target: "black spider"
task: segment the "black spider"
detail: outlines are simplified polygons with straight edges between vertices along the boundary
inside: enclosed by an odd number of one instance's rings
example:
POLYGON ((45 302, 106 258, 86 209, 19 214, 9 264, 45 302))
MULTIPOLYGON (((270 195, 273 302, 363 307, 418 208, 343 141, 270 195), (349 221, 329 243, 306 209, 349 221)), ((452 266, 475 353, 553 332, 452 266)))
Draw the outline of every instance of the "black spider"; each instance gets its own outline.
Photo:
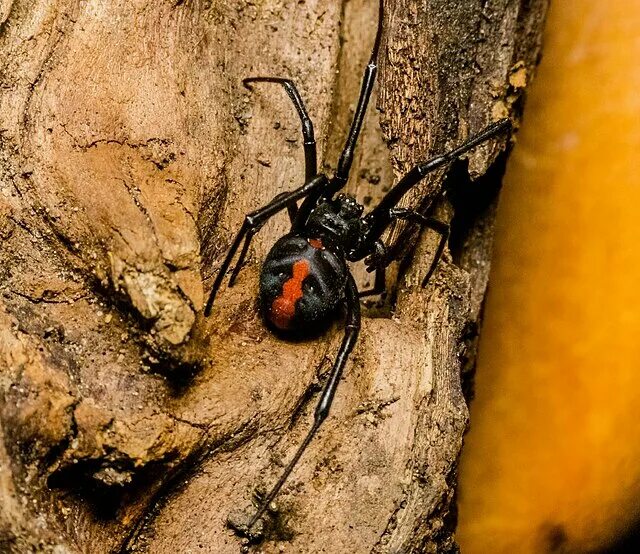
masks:
POLYGON ((297 334, 317 331, 329 321, 342 303, 346 308, 345 335, 316 408, 313 426, 274 487, 264 499, 244 530, 248 534, 278 493, 303 453, 328 415, 345 363, 356 342, 360 327, 360 297, 382 293, 385 287, 385 269, 392 261, 380 239, 391 223, 400 219, 426 226, 441 236, 432 264, 422 283, 424 288, 433 272, 446 245, 449 229, 447 224, 410 209, 396 207, 403 196, 427 174, 450 163, 476 146, 510 127, 509 119, 498 121, 454 150, 415 166, 386 194, 375 208, 363 216, 363 207, 352 197, 340 192, 347 182, 355 148, 375 80, 383 19, 383 0, 380 0, 377 32, 370 60, 365 70, 356 112, 335 175, 331 178, 317 172, 316 147, 312 122, 293 82, 289 79, 270 77, 256 77, 243 80, 244 85, 254 82, 272 82, 282 84, 294 105, 302 122, 306 172, 305 184, 296 190, 278 195, 267 205, 247 215, 218 272, 205 309, 205 316, 210 315, 216 295, 238 249, 243 244, 239 257, 230 277, 229 286, 233 285, 245 258, 252 238, 267 220, 287 208, 291 222, 291 230, 274 244, 263 265, 260 278, 260 303, 265 322, 279 332, 297 334), (373 289, 359 292, 346 263, 366 259, 368 271, 376 271, 373 289), (304 200, 298 208, 297 200, 304 200))

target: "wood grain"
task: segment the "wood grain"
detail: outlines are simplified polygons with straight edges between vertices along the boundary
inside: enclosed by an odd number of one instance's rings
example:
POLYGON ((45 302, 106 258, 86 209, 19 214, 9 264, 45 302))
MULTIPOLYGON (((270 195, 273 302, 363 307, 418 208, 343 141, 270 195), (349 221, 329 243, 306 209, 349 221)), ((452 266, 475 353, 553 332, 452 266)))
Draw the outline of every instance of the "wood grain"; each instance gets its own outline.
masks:
MULTIPOLYGON (((0 134, 1 417, 6 452, 2 451, 0 543, 9 552, 454 552, 456 463, 468 417, 460 371, 471 366, 490 256, 494 208, 506 137, 493 141, 471 154, 468 171, 462 162, 448 177, 460 193, 432 208, 442 217, 453 218, 454 234, 447 254, 427 290, 416 286, 429 264, 435 238, 427 234, 417 244, 414 257, 403 257, 390 284, 394 303, 382 311, 371 310, 332 414, 278 501, 276 523, 256 547, 244 544, 225 524, 250 510, 254 489, 270 485, 308 425, 311 406, 327 361, 337 350, 340 322, 318 341, 287 344, 268 333, 256 314, 256 282, 260 259, 286 226, 285 217, 264 227, 237 286, 223 292, 209 321, 201 316, 203 298, 241 217, 277 194, 301 184, 303 165, 299 123, 282 90, 267 86, 243 89, 241 79, 253 75, 273 74, 295 78, 314 118, 321 160, 331 168, 358 92, 361 60, 366 59, 375 25, 375 6, 365 1, 17 1, 2 3, 0 134)), ((411 165, 460 142, 490 122, 521 111, 522 94, 536 66, 547 0, 404 1, 388 3, 377 102, 380 112, 366 128, 349 188, 369 205, 411 165)), ((445 176, 435 174, 407 201, 427 209, 445 176)), ((403 236, 399 254, 410 255, 416 240, 403 236)))

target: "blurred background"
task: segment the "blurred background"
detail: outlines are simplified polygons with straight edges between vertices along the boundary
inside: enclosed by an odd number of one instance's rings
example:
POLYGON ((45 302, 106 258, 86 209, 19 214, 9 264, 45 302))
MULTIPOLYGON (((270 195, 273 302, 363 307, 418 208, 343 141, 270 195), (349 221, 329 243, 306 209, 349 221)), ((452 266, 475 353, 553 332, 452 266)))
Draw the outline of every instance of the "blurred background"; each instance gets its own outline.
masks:
POLYGON ((640 1, 565 0, 551 3, 542 61, 527 100, 524 120, 508 168, 500 206, 495 254, 471 409, 471 429, 466 439, 460 470, 458 539, 463 553, 639 552, 640 486, 640 1))

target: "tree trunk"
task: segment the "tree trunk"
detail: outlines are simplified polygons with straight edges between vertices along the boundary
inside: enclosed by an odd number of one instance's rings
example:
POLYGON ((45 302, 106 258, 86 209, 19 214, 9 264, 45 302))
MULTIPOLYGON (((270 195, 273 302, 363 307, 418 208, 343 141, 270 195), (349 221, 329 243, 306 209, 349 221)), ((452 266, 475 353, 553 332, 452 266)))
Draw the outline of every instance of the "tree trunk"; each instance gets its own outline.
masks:
MULTIPOLYGON (((240 80, 251 75, 287 76, 296 80, 315 123, 321 160, 334 164, 344 139, 375 30, 375 0, 243 1, 176 0, 44 1, 5 0, 0 3, 1 78, 0 111, 0 285, 0 552, 215 552, 445 552, 454 550, 456 464, 468 418, 461 377, 473 364, 482 301, 487 282, 494 212, 507 136, 490 142, 448 171, 449 201, 433 201, 446 176, 441 172, 426 180, 405 202, 453 220, 449 248, 428 288, 417 286, 433 255, 436 237, 398 228, 387 237, 399 260, 391 277, 389 303, 367 307, 362 332, 329 418, 283 490, 260 545, 249 545, 227 524, 250 516, 254 492, 271 486, 308 428, 320 382, 340 342, 341 320, 317 340, 289 344, 267 332, 257 313, 256 295, 259 264, 272 242, 287 229, 285 216, 267 225, 258 236, 250 261, 234 288, 222 290, 211 318, 201 317, 203 298, 244 213, 301 184, 304 176, 299 123, 283 91, 273 84, 244 89, 240 80)), ((387 5, 376 110, 371 107, 348 188, 370 206, 412 165, 453 146, 501 116, 519 117, 523 92, 536 66, 547 0, 425 0, 397 0, 387 5)), ((357 269, 362 286, 369 276, 357 269)))

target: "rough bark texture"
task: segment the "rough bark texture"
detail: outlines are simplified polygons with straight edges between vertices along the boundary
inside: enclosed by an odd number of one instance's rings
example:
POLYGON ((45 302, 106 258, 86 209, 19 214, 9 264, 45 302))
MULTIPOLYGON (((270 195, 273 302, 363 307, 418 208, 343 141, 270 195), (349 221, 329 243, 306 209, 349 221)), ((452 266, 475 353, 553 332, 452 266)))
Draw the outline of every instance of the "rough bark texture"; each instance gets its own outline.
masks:
MULTIPOLYGON (((269 84, 247 91, 240 79, 265 73, 295 78, 315 122, 321 160, 333 163, 346 130, 375 27, 376 1, 85 0, 0 1, 0 277, 0 552, 239 552, 443 552, 455 550, 453 498, 458 457, 468 417, 460 371, 470 365, 487 276, 494 205, 501 162, 479 179, 503 152, 506 137, 481 147, 449 174, 453 200, 431 208, 454 222, 450 249, 425 291, 416 286, 429 263, 434 237, 401 231, 399 255, 416 251, 394 274, 392 305, 371 308, 330 417, 285 489, 262 544, 249 546, 226 525, 249 514, 254 490, 270 486, 308 427, 317 388, 340 339, 340 321, 319 340, 290 344, 267 333, 256 312, 256 282, 260 259, 287 224, 284 216, 264 228, 236 287, 223 291, 209 321, 199 315, 210 280, 245 212, 300 184, 303 174, 299 124, 282 90, 269 84)), ((546 0, 396 0, 387 6, 376 112, 372 107, 348 188, 370 205, 411 165, 462 140, 501 116, 517 118, 523 92, 537 61, 546 0)), ((445 176, 438 173, 412 194, 406 204, 427 206, 445 176)))

